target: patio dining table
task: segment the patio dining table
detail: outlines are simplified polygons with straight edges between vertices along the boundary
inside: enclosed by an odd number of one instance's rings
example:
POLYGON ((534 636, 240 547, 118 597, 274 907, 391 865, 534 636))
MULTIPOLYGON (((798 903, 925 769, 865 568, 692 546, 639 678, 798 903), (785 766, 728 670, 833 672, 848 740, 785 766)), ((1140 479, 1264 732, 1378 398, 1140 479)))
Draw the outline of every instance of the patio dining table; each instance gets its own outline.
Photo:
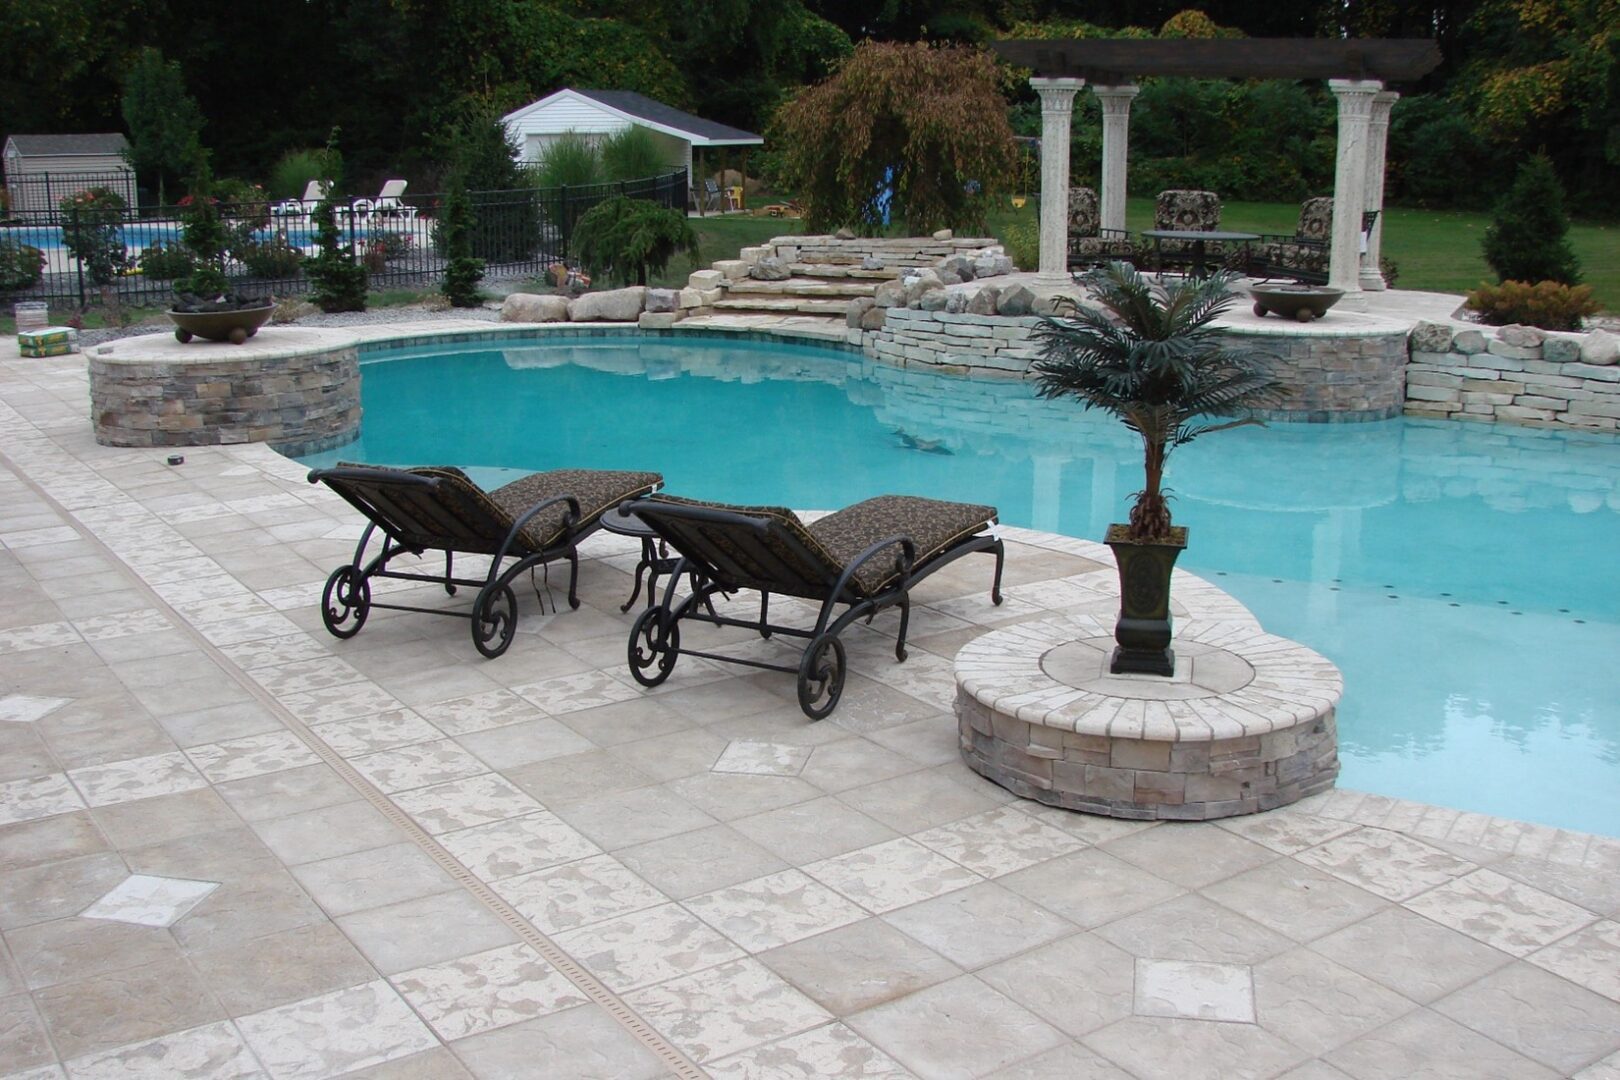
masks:
POLYGON ((1154 262, 1156 267, 1162 267, 1161 247, 1164 240, 1186 241, 1191 243, 1192 276, 1200 279, 1208 276, 1210 272, 1206 256, 1206 243, 1210 241, 1224 241, 1248 243, 1259 239, 1259 234, 1232 231, 1172 230, 1145 230, 1142 235, 1154 241, 1154 262))

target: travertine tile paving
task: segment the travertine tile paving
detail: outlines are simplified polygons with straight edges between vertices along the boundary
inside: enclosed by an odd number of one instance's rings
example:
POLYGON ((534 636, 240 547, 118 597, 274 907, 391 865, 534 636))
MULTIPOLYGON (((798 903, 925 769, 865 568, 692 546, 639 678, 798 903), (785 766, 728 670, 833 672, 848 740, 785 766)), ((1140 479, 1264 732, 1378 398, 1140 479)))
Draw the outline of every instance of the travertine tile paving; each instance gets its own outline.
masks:
MULTIPOLYGON (((603 536, 585 545, 580 610, 539 616, 528 593, 521 637, 499 662, 478 659, 460 622, 379 611, 349 643, 325 635, 315 609, 320 584, 359 534, 353 513, 262 446, 192 450, 178 469, 153 452, 96 448, 89 435, 81 357, 0 368, 0 995, 0 1078, 421 1076, 426 1077, 1266 1077, 1620 1077, 1620 842, 1339 790, 1264 816, 1182 827, 1083 817, 1017 800, 960 765, 949 695, 953 651, 990 626, 1108 609, 1106 554, 1092 543, 1009 529, 1009 604, 990 607, 979 567, 953 566, 918 591, 910 662, 892 661, 893 615, 848 633, 854 670, 840 711, 817 725, 797 712, 791 678, 684 660, 667 686, 646 694, 622 670, 633 547, 603 536)), ((1234 613, 1230 600, 1189 578, 1179 602, 1234 613)), ((755 657, 783 647, 725 632, 713 643, 755 657)), ((426 587, 410 602, 458 604, 426 587)))

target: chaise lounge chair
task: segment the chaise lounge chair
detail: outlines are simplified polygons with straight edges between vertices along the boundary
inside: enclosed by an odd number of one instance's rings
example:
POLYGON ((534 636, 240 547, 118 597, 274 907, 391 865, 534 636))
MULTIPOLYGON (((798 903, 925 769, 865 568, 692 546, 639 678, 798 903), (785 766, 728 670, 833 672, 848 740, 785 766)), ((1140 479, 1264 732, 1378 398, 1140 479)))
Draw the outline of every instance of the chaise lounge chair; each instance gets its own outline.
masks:
POLYGON ((996 508, 904 496, 883 496, 861 502, 807 525, 788 509, 707 503, 659 495, 625 504, 681 555, 661 603, 646 610, 632 628, 627 650, 631 674, 644 686, 657 686, 669 676, 680 654, 797 674, 799 707, 813 720, 828 716, 837 705, 846 678, 845 650, 838 635, 852 623, 893 605, 901 607, 896 657, 903 662, 912 587, 960 556, 981 551, 994 554, 996 562, 990 596, 999 605, 1004 549, 995 526, 996 508), (751 629, 768 639, 773 632, 809 640, 797 665, 790 666, 681 648, 680 625, 684 620, 751 629), (768 623, 769 597, 774 593, 820 602, 820 613, 813 630, 768 623), (750 588, 762 593, 759 620, 742 620, 714 613, 713 596, 750 588), (677 599, 674 590, 695 572, 697 585, 693 593, 677 599), (834 607, 849 605, 835 620, 834 607))
POLYGON ((288 199, 274 204, 271 209, 272 215, 278 217, 309 217, 325 197, 329 187, 329 181, 312 180, 307 183, 302 199, 288 199))
POLYGON ((658 473, 566 469, 533 474, 486 493, 457 468, 433 467, 404 470, 343 463, 336 467, 311 471, 308 481, 324 483, 369 519, 351 562, 337 568, 329 577, 322 596, 322 621, 334 636, 347 639, 360 631, 372 607, 470 618, 473 643, 486 658, 501 656, 513 639, 517 617, 516 597, 509 584, 525 570, 565 557, 570 565, 568 603, 577 609, 578 542, 600 527, 603 512, 630 498, 646 495, 663 484, 658 473), (454 596, 457 585, 479 588, 470 613, 381 603, 372 600, 370 582, 379 578, 438 583, 454 596), (420 555, 429 550, 445 551, 445 573, 441 576, 388 569, 390 561, 404 554, 420 555), (453 555, 458 553, 492 556, 487 576, 483 580, 453 577, 453 555), (381 551, 368 561, 365 553, 375 531, 383 534, 381 551))

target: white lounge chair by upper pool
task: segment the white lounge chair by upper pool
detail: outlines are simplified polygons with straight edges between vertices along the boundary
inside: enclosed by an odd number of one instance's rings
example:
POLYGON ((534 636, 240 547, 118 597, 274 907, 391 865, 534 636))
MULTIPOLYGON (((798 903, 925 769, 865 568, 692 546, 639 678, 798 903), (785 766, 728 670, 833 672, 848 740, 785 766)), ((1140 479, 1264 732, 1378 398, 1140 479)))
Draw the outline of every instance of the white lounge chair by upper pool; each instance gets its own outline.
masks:
POLYGON ((409 182, 402 179, 392 179, 384 183, 376 199, 356 199, 352 205, 357 217, 382 216, 397 218, 407 222, 413 221, 418 209, 404 202, 402 198, 409 182))
POLYGON ((329 188, 329 181, 311 180, 307 184, 301 199, 287 199, 272 205, 272 215, 280 217, 309 216, 325 196, 329 188))

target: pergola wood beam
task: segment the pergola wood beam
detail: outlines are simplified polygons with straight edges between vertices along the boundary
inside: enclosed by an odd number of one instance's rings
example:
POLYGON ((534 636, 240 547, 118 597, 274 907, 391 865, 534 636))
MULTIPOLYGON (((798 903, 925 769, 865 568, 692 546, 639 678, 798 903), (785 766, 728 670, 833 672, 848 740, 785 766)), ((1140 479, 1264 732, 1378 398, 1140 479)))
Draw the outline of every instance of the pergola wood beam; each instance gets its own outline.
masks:
POLYGON ((1245 38, 1150 40, 1122 39, 1006 40, 990 43, 996 53, 1013 64, 1030 69, 1040 78, 1081 78, 1091 84, 1111 85, 1130 83, 1147 76, 1179 76, 1199 78, 1345 79, 1411 82, 1434 70, 1443 59, 1435 42, 1428 39, 1366 39, 1245 38))

